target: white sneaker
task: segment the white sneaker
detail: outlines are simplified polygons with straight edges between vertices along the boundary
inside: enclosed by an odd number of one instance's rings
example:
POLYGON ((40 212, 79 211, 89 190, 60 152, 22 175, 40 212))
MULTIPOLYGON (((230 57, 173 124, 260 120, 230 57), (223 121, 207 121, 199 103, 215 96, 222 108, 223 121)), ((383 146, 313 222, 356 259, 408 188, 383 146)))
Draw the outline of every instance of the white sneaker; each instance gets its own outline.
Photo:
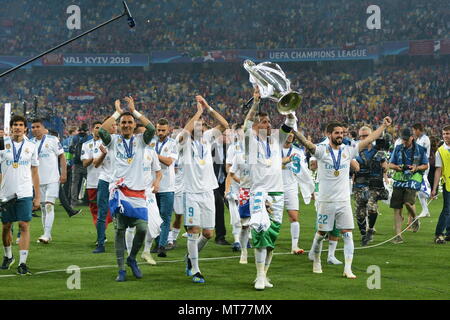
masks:
POLYGON ((330 257, 327 259, 327 263, 330 264, 335 265, 339 265, 343 264, 342 262, 337 259, 337 258, 333 256, 334 257, 330 257))
POLYGON ((156 265, 156 261, 153 258, 150 253, 144 252, 141 254, 141 258, 145 260, 148 264, 152 265, 156 265))
POLYGON ((344 277, 348 278, 349 279, 355 279, 357 278, 356 275, 353 274, 351 270, 347 271, 344 271, 343 276, 344 277))
POLYGON ((431 217, 430 212, 428 211, 426 212, 424 211, 423 210, 419 216, 419 218, 431 217))
POLYGON ((291 251, 291 254, 298 255, 300 255, 304 253, 304 249, 301 249, 297 247, 295 249, 294 247, 291 251))
POLYGON ((321 263, 319 260, 318 262, 314 261, 313 266, 313 273, 320 273, 318 274, 322 273, 321 263))
POLYGON ((265 277, 265 281, 264 284, 266 288, 273 288, 273 284, 271 283, 269 278, 265 277))
POLYGON ((241 254, 239 263, 242 264, 246 264, 248 263, 247 252, 241 251, 241 254))
POLYGON ((38 242, 42 243, 47 244, 51 241, 51 237, 47 237, 43 235, 42 236, 38 238, 37 242, 40 243, 38 242))
POLYGON ((258 276, 255 281, 255 285, 254 286, 256 290, 264 290, 265 288, 265 283, 266 277, 264 276, 258 276))

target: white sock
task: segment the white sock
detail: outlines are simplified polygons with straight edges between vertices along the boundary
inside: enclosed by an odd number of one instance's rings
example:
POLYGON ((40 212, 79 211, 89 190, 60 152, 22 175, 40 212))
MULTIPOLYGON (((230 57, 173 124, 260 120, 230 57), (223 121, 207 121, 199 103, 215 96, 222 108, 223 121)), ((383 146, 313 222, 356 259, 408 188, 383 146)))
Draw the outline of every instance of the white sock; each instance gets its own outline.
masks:
POLYGON ((176 240, 180 232, 180 229, 173 228, 171 232, 170 231, 171 236, 171 240, 174 241, 176 240))
POLYGON ((255 251, 255 260, 257 271, 257 277, 261 276, 265 276, 265 265, 267 254, 267 249, 265 248, 256 248, 255 251))
POLYGON ((149 232, 147 230, 146 238, 144 242, 144 251, 142 252, 150 254, 150 250, 154 239, 151 237, 149 232))
POLYGON ((343 232, 344 247, 345 265, 344 270, 346 271, 350 271, 351 273, 351 268, 353 257, 354 250, 354 246, 352 234, 351 232, 345 232, 344 234, 343 232))
POLYGON ((250 228, 246 227, 248 228, 242 228, 240 234, 239 241, 241 246, 241 250, 245 248, 245 249, 247 248, 247 244, 249 240, 250 230, 250 228))
POLYGON ((329 240, 328 258, 329 259, 333 257, 335 257, 335 252, 338 242, 338 241, 333 240, 329 240))
POLYGON ((265 263, 265 273, 267 276, 267 273, 271 263, 273 255, 273 250, 267 250, 267 253, 265 263))
POLYGON ((204 248, 207 243, 209 239, 208 239, 202 235, 201 235, 199 239, 198 240, 198 252, 199 252, 204 248))
POLYGON ((10 259, 11 257, 12 259, 12 247, 10 246, 6 247, 4 247, 4 253, 6 257, 10 259))
POLYGON ((239 237, 240 239, 240 235, 242 228, 241 226, 237 227, 236 226, 232 226, 232 232, 234 239, 234 243, 239 242, 240 242, 239 237))
POLYGON ((299 222, 292 222, 290 226, 291 234, 291 247, 292 249, 296 249, 298 247, 298 243, 300 232, 300 226, 299 222))
POLYGON ((28 255, 28 250, 20 250, 20 258, 19 265, 23 263, 26 264, 27 259, 28 255))
POLYGON ((44 228, 44 236, 48 238, 51 238, 51 233, 55 215, 54 212, 54 205, 52 204, 47 204, 45 205, 46 211, 46 216, 44 228))
POLYGON ((422 211, 428 213, 429 211, 428 205, 427 203, 427 199, 425 195, 421 192, 419 192, 418 196, 420 203, 422 207, 422 211))
POLYGON ((314 239, 312 250, 312 251, 314 255, 314 259, 320 261, 320 257, 322 249, 322 247, 324 236, 323 236, 318 233, 316 233, 314 239))
POLYGON ((198 257, 199 259, 198 248, 198 242, 200 235, 198 234, 194 234, 188 233, 187 249, 188 249, 189 258, 191 262, 192 268, 192 274, 194 275, 199 272, 200 272, 198 257))
POLYGON ((45 234, 46 213, 46 210, 45 203, 41 203, 40 205, 41 211, 41 218, 42 226, 45 234))
POLYGON ((135 232, 135 227, 131 228, 127 228, 126 231, 125 237, 127 250, 128 254, 129 255, 131 251, 133 241, 135 232))

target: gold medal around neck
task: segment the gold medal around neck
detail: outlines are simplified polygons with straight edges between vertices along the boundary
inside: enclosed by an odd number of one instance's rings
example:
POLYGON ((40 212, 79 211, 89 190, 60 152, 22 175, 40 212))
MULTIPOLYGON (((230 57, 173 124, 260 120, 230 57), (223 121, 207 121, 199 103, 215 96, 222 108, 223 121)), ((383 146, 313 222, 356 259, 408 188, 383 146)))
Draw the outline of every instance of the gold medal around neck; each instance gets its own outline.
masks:
POLYGON ((334 176, 338 177, 340 173, 337 169, 335 172, 334 170, 334 176))
POLYGON ((13 168, 18 168, 19 167, 19 163, 18 162, 14 162, 13 164, 13 168))
POLYGON ((129 163, 127 164, 131 164, 133 160, 132 158, 128 158, 127 162, 129 163))
POLYGON ((206 161, 204 159, 200 159, 199 162, 200 165, 205 165, 206 161))

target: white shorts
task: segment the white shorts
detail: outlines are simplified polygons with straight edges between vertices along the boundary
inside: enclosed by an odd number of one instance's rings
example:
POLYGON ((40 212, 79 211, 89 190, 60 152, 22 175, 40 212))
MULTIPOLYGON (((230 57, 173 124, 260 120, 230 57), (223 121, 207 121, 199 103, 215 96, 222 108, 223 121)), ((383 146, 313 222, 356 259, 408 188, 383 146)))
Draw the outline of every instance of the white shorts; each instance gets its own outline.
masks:
POLYGON ((185 226, 190 227, 196 226, 205 229, 213 230, 215 227, 215 204, 214 191, 210 190, 212 191, 201 193, 192 193, 184 192, 184 218, 185 226))
POLYGON ((173 206, 175 214, 179 215, 183 215, 184 214, 183 197, 184 192, 179 192, 174 195, 174 204, 173 206))
POLYGON ((334 225, 338 230, 354 229, 354 225, 351 204, 351 202, 349 201, 327 202, 317 201, 317 218, 318 230, 326 232, 334 230, 334 225))
POLYGON ((284 194, 278 195, 269 195, 265 192, 250 193, 250 209, 251 215, 257 213, 258 209, 266 211, 269 214, 270 220, 274 221, 281 224, 283 215, 284 207, 284 194), (255 203, 260 203, 264 204, 264 207, 259 206, 255 206, 255 203), (260 194, 260 196, 257 195, 260 194))
POLYGON ((286 209, 287 210, 293 210, 298 211, 299 209, 299 204, 298 189, 294 190, 285 190, 284 195, 284 206, 286 209))
POLYGON ((59 182, 54 182, 56 183, 52 183, 41 185, 40 186, 41 203, 44 203, 49 202, 54 204, 56 199, 59 197, 59 182))

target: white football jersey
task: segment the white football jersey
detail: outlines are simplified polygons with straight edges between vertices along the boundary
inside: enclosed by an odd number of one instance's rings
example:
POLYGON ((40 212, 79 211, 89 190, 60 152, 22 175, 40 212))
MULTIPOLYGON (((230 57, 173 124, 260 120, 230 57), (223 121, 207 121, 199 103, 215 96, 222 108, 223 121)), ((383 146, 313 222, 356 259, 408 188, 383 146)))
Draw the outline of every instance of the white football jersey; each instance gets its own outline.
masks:
POLYGON ((212 156, 212 145, 215 139, 214 135, 216 131, 215 129, 211 129, 204 132, 203 137, 199 140, 194 140, 189 137, 184 137, 184 140, 181 146, 183 155, 183 171, 184 178, 183 182, 184 186, 184 192, 195 193, 201 193, 214 190, 214 189, 218 188, 218 183, 214 172, 212 156))
POLYGON ((166 165, 160 162, 161 170, 163 175, 161 180, 159 192, 175 192, 175 162, 178 158, 178 150, 177 145, 174 139, 167 137, 164 142, 159 142, 159 137, 155 136, 150 143, 150 147, 154 149, 157 155, 171 158, 174 160, 170 166, 166 166, 166 165))
POLYGON ((289 148, 284 148, 283 146, 282 153, 282 158, 292 156, 292 161, 284 166, 282 166, 283 181, 284 187, 285 192, 292 190, 298 190, 298 181, 293 174, 300 172, 301 168, 301 161, 305 161, 306 157, 304 151, 297 147, 293 145, 289 148))
MULTIPOLYGON (((102 143, 101 139, 96 140, 92 139, 85 142, 82 146, 82 150, 80 159, 82 160, 94 159, 99 157, 101 152, 99 147, 102 143)), ((87 180, 86 189, 97 189, 99 178, 101 171, 100 167, 96 168, 92 162, 87 168, 87 180)))
MULTIPOLYGON (((100 173, 99 174, 99 179, 100 179, 106 182, 111 183, 112 181, 112 173, 113 175, 112 169, 111 158, 111 154, 107 147, 102 144, 104 143, 100 143, 100 145, 103 145, 107 152, 101 164, 98 168, 100 173)), ((95 159, 101 156, 102 152, 99 147, 99 151, 95 158, 95 159)))
POLYGON ((162 170, 160 162, 158 159, 158 155, 154 149, 150 147, 146 147, 144 151, 143 169, 144 179, 146 183, 145 189, 148 190, 152 185, 155 176, 155 172, 158 171, 162 170))
POLYGON ((249 163, 245 161, 245 156, 243 153, 239 153, 234 155, 234 157, 232 161, 232 165, 230 169, 230 173, 232 173, 238 176, 240 180, 240 182, 239 187, 241 188, 250 189, 251 185, 250 168, 248 164, 249 163))
POLYGON ((39 162, 37 154, 37 148, 36 144, 27 139, 23 139, 21 143, 13 142, 10 137, 4 137, 5 150, 0 151, 1 170, 2 178, 0 192, 0 199, 5 200, 9 200, 15 197, 19 198, 32 197, 33 195, 33 187, 31 170, 31 166, 39 166, 39 162), (16 155, 20 155, 17 168, 14 168, 13 143, 16 150, 16 155))
MULTIPOLYGON (((350 185, 348 181, 350 170, 350 163, 354 157, 358 154, 358 150, 359 144, 353 147, 342 144, 339 148, 341 150, 341 159, 338 171, 339 173, 336 177, 335 172, 336 172, 330 151, 330 145, 325 145, 321 144, 316 146, 316 151, 314 155, 318 162, 318 181, 320 182, 320 186, 318 198, 318 201, 328 202, 341 201, 350 201, 350 185)), ((338 160, 338 155, 339 151, 333 149, 333 151, 336 161, 338 160)))
POLYGON ((428 158, 430 157, 431 145, 431 143, 429 138, 427 135, 423 134, 423 135, 416 139, 416 143, 421 146, 425 148, 426 150, 426 154, 428 158))
POLYGON ((108 147, 109 152, 111 152, 112 174, 112 182, 114 183, 120 179, 124 179, 123 183, 131 190, 145 190, 146 183, 143 171, 144 151, 147 146, 144 141, 142 134, 133 135, 131 139, 124 139, 122 135, 113 134, 111 137, 111 141, 108 147), (130 154, 127 153, 124 143, 130 148, 130 144, 132 145, 131 149, 127 149, 130 154))
POLYGON ((50 135, 44 135, 40 141, 36 138, 32 138, 30 141, 36 144, 37 150, 38 151, 39 169, 40 185, 42 185, 59 182, 60 177, 59 168, 59 156, 64 153, 63 148, 58 138, 54 136, 50 135))

